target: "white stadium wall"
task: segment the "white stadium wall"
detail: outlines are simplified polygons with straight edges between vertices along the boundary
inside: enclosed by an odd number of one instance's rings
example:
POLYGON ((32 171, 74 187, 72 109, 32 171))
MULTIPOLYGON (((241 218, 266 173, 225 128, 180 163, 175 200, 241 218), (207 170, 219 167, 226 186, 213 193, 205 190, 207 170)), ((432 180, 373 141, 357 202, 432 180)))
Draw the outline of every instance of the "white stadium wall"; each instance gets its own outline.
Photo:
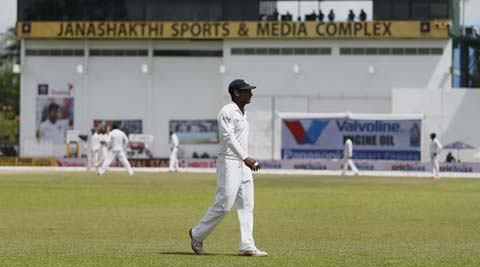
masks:
MULTIPOLYGON (((155 135, 153 154, 158 157, 167 157, 169 153, 168 144, 168 121, 187 119, 215 119, 219 108, 230 99, 227 92, 228 83, 235 78, 244 78, 257 86, 251 103, 247 108, 251 125, 250 144, 251 155, 268 160, 273 154, 273 113, 278 112, 338 112, 387 113, 392 112, 392 87, 422 88, 426 86, 440 59, 440 55, 340 55, 340 48, 349 47, 444 48, 448 40, 353 40, 343 41, 337 40, 309 41, 305 40, 225 41, 131 41, 124 40, 98 41, 24 40, 22 52, 21 105, 21 156, 50 156, 51 151, 35 148, 35 128, 37 83, 59 80, 72 82, 74 86, 75 106, 74 128, 86 134, 95 119, 141 119, 143 123, 143 133, 155 135), (147 49, 150 55, 141 57, 89 56, 79 57, 25 56, 25 49, 147 49), (232 48, 249 48, 331 48, 331 55, 231 55, 232 48), (155 49, 198 50, 223 50, 223 57, 159 57, 151 55, 155 49), (78 74, 75 67, 81 63, 84 67, 84 74, 78 74), (142 65, 148 65, 148 73, 142 73, 142 65), (218 70, 221 65, 225 66, 224 74, 218 70), (294 65, 298 65, 298 73, 293 72, 294 65)), ((183 147, 185 156, 189 157, 193 151, 215 153, 217 145, 191 145, 183 147)), ((54 154, 61 157, 65 151, 65 146, 59 146, 54 154)))
MULTIPOLYGON (((422 142, 423 160, 428 160, 429 133, 435 132, 443 145, 457 141, 462 141, 475 147, 478 149, 459 151, 460 159, 465 162, 476 161, 473 157, 480 147, 480 140, 477 133, 480 132, 480 124, 477 122, 480 117, 480 111, 479 107, 480 99, 480 91, 473 89, 434 89, 398 88, 393 90, 392 95, 392 112, 397 113, 423 112, 425 116, 423 127, 422 142)), ((441 161, 445 159, 446 153, 451 152, 456 158, 457 150, 443 150, 440 156, 441 161)))

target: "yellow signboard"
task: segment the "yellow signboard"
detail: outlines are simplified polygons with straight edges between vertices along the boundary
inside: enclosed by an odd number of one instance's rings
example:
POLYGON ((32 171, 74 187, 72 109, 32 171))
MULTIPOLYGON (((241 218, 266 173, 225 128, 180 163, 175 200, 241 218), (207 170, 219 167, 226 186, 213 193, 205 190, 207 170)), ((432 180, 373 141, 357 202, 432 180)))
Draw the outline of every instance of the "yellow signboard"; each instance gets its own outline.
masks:
POLYGON ((20 38, 35 39, 343 39, 347 38, 366 39, 375 38, 380 39, 403 38, 448 38, 448 21, 433 21, 429 22, 409 21, 381 21, 359 22, 283 22, 279 21, 245 22, 228 22, 224 21, 202 22, 133 22, 129 21, 117 22, 80 21, 76 22, 17 22, 17 33, 20 38))
POLYGON ((54 158, 30 158, 10 157, 0 157, 0 166, 56 166, 56 159, 54 158))

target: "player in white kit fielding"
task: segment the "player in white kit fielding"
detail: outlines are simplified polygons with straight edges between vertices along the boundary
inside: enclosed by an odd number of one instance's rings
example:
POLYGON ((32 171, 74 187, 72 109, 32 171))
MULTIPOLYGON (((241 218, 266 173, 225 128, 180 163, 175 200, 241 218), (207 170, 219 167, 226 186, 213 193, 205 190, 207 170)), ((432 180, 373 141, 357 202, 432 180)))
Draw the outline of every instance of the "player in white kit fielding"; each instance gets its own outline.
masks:
POLYGON ((252 89, 257 88, 240 79, 237 79, 231 82, 228 89, 232 99, 232 102, 224 106, 220 111, 217 118, 218 122, 220 141, 220 149, 216 163, 217 173, 217 189, 214 203, 208 210, 197 226, 189 230, 192 250, 197 254, 204 254, 203 246, 203 242, 227 214, 235 202, 240 226, 241 238, 238 255, 241 256, 268 256, 267 252, 259 250, 255 245, 253 235, 254 186, 252 172, 260 169, 259 163, 254 159, 248 156, 248 137, 249 127, 246 112, 244 108, 246 104, 250 103, 252 95, 252 89))
POLYGON ((101 175, 104 173, 114 159, 117 158, 121 163, 128 171, 129 175, 133 175, 133 171, 130 164, 127 159, 125 154, 125 150, 129 142, 128 138, 124 132, 118 129, 118 125, 114 124, 112 126, 113 130, 108 134, 109 144, 109 150, 107 156, 105 160, 102 164, 98 171, 98 174, 101 175))

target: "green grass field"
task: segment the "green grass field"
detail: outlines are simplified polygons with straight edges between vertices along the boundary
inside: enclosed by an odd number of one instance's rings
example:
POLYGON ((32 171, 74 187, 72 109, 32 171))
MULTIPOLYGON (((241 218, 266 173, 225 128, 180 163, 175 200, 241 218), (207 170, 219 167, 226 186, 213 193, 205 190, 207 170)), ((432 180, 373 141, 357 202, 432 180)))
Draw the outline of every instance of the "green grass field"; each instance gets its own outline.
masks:
POLYGON ((215 174, 157 173, 138 173, 131 178, 124 173, 108 173, 101 177, 86 173, 41 172, 37 173, 0 173, 0 266, 436 266, 480 266, 480 179, 444 179, 437 181, 421 178, 337 177, 280 175, 255 175, 255 237, 258 248, 269 252, 270 256, 265 258, 235 257, 239 240, 238 222, 234 209, 204 243, 208 256, 195 256, 190 249, 188 229, 196 224, 213 201, 215 186, 215 174))

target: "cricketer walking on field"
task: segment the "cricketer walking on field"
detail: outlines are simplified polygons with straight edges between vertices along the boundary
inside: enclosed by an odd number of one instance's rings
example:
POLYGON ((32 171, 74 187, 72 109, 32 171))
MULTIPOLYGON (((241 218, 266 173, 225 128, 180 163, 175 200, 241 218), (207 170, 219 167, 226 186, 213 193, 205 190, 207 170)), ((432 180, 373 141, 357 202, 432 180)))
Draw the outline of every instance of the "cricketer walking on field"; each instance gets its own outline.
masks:
POLYGON ((256 248, 253 236, 254 188, 252 171, 260 170, 260 166, 256 160, 248 156, 248 137, 249 127, 246 112, 244 108, 246 104, 250 103, 252 95, 252 89, 257 88, 240 79, 236 79, 230 83, 228 90, 231 96, 232 102, 224 106, 220 111, 217 118, 219 127, 220 145, 220 149, 216 163, 217 179, 217 189, 214 202, 205 215, 200 221, 198 225, 190 230, 191 246, 193 251, 197 254, 204 254, 203 242, 227 214, 235 202, 240 226, 241 238, 238 254, 240 256, 267 256, 267 253, 256 248))
POLYGON ((359 175, 359 172, 354 162, 353 161, 353 144, 350 138, 347 138, 344 145, 343 164, 342 176, 343 175, 345 175, 347 171, 349 166, 354 173, 355 175, 359 175))

